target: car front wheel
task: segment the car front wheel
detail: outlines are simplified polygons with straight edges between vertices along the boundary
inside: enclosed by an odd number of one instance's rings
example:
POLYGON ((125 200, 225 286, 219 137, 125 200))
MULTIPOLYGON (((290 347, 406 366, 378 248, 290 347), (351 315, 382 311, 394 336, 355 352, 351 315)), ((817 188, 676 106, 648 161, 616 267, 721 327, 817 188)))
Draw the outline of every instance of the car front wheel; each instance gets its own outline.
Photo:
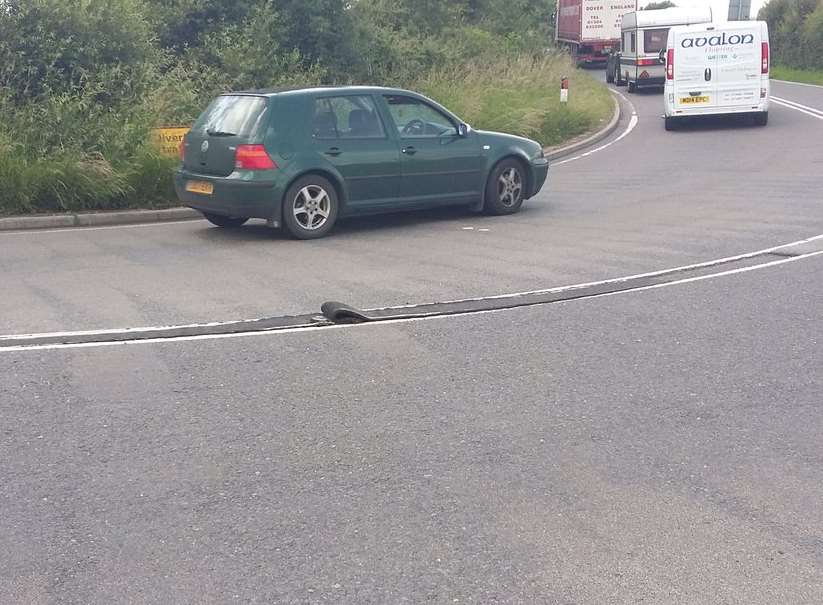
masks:
POLYGON ((339 201, 336 190, 332 184, 326 179, 317 175, 309 175, 297 180, 289 189, 285 196, 283 210, 283 222, 289 233, 297 239, 316 239, 324 236, 333 228, 339 213, 339 201))
POLYGON ((514 214, 520 210, 526 195, 526 175, 521 163, 511 158, 500 162, 492 171, 487 182, 485 193, 484 211, 489 214, 498 215, 514 214))

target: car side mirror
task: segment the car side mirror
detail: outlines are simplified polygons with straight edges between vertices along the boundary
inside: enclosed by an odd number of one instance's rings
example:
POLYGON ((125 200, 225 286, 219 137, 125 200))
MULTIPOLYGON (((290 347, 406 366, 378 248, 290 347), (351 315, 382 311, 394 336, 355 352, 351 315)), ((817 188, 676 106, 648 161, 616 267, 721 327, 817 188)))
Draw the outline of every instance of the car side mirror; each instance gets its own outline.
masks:
POLYGON ((458 136, 459 136, 463 138, 467 137, 470 133, 471 132, 471 128, 468 124, 464 123, 460 123, 458 127, 458 136))

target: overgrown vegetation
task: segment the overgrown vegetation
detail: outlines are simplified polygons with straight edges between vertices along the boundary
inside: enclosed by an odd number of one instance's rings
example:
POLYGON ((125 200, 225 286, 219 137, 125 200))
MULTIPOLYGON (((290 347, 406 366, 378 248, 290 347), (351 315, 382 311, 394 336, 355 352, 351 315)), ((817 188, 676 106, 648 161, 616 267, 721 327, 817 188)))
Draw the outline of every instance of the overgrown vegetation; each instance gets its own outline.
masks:
POLYGON ((823 70, 823 0, 771 0, 759 11, 758 19, 765 20, 769 25, 772 62, 790 68, 805 70, 823 70))
POLYGON ((584 75, 576 75, 567 59, 547 51, 554 0, 0 0, 0 146, 0 214, 165 205, 174 202, 169 176, 175 162, 159 156, 148 141, 151 127, 191 123, 212 96, 224 90, 324 83, 366 83, 404 86, 424 91, 454 109, 476 127, 505 130, 529 136, 550 144, 592 128, 611 110, 607 93, 584 75), (571 74, 573 90, 569 109, 557 103, 559 77, 571 74))
POLYGON ((792 68, 777 65, 771 67, 771 76, 776 79, 819 85, 823 85, 823 70, 808 70, 792 68))

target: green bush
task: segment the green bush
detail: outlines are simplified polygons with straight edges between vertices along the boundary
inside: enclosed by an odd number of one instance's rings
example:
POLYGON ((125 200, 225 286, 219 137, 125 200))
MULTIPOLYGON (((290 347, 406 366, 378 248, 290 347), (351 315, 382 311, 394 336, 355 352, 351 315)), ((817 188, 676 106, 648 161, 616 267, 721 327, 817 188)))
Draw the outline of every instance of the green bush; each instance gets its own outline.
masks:
POLYGON ((773 63, 796 69, 817 70, 823 69, 823 0, 771 0, 759 11, 758 18, 767 22, 769 26, 772 58, 773 63))

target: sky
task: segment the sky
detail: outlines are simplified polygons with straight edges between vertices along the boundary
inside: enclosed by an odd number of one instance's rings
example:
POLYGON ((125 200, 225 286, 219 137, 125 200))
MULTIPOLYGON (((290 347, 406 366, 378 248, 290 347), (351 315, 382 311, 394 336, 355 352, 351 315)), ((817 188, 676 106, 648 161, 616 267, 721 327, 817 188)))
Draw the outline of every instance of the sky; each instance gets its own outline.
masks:
MULTIPOLYGON (((725 21, 728 15, 729 5, 728 0, 673 0, 677 6, 686 7, 700 7, 711 6, 712 8, 714 17, 716 21, 725 21)), ((755 19, 759 10, 766 2, 766 0, 751 0, 751 19, 755 19)), ((639 5, 643 6, 647 3, 646 0, 639 0, 639 5)))

